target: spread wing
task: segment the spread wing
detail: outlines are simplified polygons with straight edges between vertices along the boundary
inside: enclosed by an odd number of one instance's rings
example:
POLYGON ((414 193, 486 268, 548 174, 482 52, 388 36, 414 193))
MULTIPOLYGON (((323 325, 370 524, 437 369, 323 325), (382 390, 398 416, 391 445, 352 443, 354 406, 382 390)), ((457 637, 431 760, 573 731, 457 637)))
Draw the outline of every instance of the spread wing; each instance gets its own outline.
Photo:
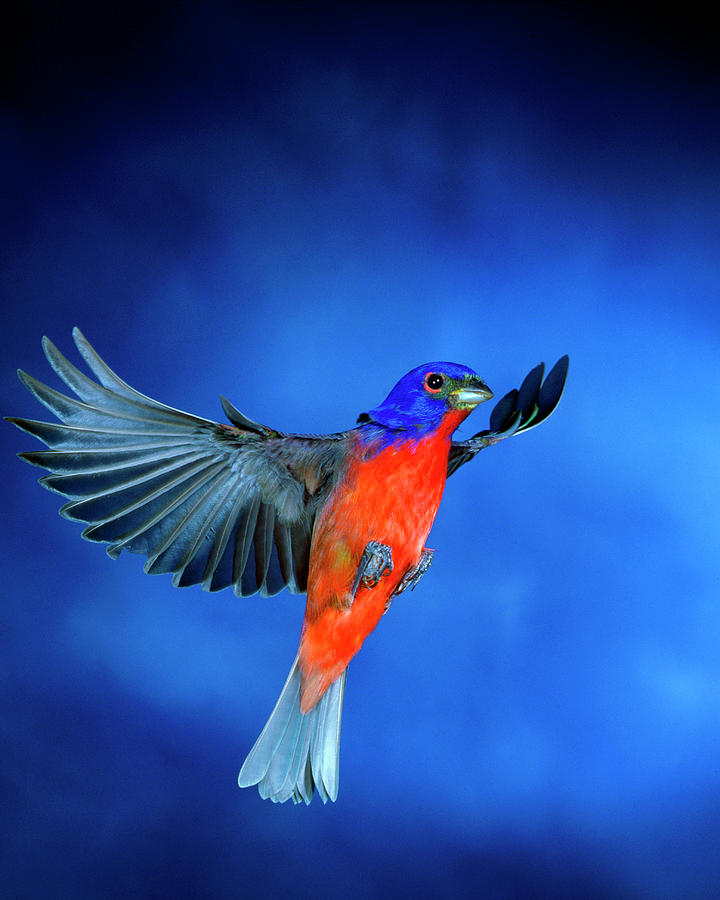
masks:
POLYGON ((520 388, 510 391, 494 407, 490 417, 490 428, 478 433, 466 441, 453 441, 448 460, 448 477, 462 465, 474 458, 480 450, 515 434, 524 433, 544 421, 557 407, 565 385, 570 359, 566 354, 556 363, 543 381, 544 363, 539 364, 525 378, 520 388))
POLYGON ((223 398, 223 407, 232 425, 220 424, 176 410, 140 394, 125 383, 104 363, 77 328, 73 330, 74 341, 97 382, 72 365, 47 338, 42 343, 52 368, 79 399, 63 395, 21 371, 20 380, 63 424, 9 418, 15 425, 39 438, 50 449, 19 454, 25 461, 51 471, 39 483, 71 500, 59 510, 65 518, 88 523, 82 537, 109 544, 106 551, 115 559, 123 549, 146 555, 145 572, 172 573, 175 586, 200 585, 211 592, 232 586, 237 595, 276 594, 285 587, 296 593, 305 592, 313 521, 344 461, 345 435, 312 436, 284 435, 248 419, 223 398))

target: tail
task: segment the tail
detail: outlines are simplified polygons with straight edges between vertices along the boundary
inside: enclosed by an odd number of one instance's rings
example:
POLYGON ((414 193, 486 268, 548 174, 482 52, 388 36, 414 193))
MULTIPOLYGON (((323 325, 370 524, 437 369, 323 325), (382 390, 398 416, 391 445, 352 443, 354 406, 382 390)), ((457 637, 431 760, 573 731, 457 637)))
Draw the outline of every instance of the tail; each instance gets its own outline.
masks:
POLYGON ((300 712, 301 671, 296 657, 282 692, 264 728, 243 764, 238 777, 239 787, 246 787, 257 784, 262 798, 282 803, 291 798, 296 804, 302 800, 309 804, 316 789, 324 803, 337 798, 339 783, 339 742, 343 699, 347 670, 329 687, 315 706, 306 715, 300 712))

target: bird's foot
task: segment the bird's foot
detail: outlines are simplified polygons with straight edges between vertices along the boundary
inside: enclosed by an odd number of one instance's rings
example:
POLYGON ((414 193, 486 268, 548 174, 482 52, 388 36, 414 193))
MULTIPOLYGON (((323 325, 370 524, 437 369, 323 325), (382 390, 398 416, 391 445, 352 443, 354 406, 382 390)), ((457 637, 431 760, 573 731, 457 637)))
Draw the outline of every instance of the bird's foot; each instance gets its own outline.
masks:
POLYGON ((435 550, 425 548, 417 565, 407 571, 394 591, 394 595, 398 595, 409 588, 413 590, 422 577, 428 570, 432 563, 435 550))
POLYGON ((423 551, 418 565, 408 570, 403 577, 396 588, 388 599, 383 611, 383 615, 389 610, 393 597, 400 594, 408 588, 413 590, 421 578, 430 567, 432 563, 435 550, 425 548, 423 551))
POLYGON ((370 541, 366 546, 360 561, 350 597, 354 599, 357 590, 361 582, 367 588, 372 588, 377 584, 381 577, 393 571, 392 552, 390 547, 377 541, 370 541))

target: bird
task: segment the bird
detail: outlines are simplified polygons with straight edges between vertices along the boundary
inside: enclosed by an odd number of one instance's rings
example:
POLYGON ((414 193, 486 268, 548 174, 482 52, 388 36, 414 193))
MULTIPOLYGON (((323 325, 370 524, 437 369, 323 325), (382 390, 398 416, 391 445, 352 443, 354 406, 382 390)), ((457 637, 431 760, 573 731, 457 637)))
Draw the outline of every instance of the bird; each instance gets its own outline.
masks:
POLYGON ((126 550, 145 556, 145 573, 170 573, 175 586, 201 585, 207 592, 231 588, 237 596, 274 595, 283 590, 308 595, 298 651, 275 707, 239 771, 240 787, 257 786, 261 796, 274 802, 310 803, 316 792, 324 803, 337 800, 339 785, 339 745, 343 699, 349 663, 399 594, 414 589, 431 565, 434 551, 424 546, 439 507, 446 479, 483 449, 541 424, 558 405, 565 383, 570 359, 564 355, 545 377, 542 362, 494 406, 488 428, 465 440, 453 440, 453 433, 476 407, 494 395, 474 369, 445 361, 422 364, 402 377, 379 406, 360 414, 353 428, 327 435, 284 433, 249 419, 221 395, 226 424, 185 413, 139 393, 117 376, 76 327, 73 340, 93 379, 72 364, 47 337, 41 343, 50 366, 75 396, 63 394, 19 369, 22 383, 62 424, 8 416, 6 420, 39 439, 48 449, 18 453, 23 461, 50 471, 39 483, 69 499, 59 511, 67 519, 84 523, 83 538, 104 544, 111 559, 126 550))

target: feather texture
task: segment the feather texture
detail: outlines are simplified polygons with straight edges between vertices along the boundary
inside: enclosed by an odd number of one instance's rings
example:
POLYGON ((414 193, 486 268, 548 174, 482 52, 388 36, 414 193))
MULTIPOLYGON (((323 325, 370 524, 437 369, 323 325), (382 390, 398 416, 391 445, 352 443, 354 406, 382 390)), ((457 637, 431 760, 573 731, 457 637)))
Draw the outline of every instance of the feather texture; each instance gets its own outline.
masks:
POLYGON ((51 471, 39 481, 43 486, 70 499, 60 511, 67 518, 85 523, 84 538, 109 544, 107 553, 116 558, 123 549, 147 556, 145 570, 150 573, 172 573, 175 586, 202 585, 207 591, 232 586, 238 595, 275 594, 284 588, 297 593, 305 591, 314 518, 343 465, 348 433, 324 436, 287 435, 251 421, 225 399, 222 404, 233 425, 223 425, 171 408, 134 390, 114 373, 76 328, 73 333, 78 350, 98 382, 74 367, 46 337, 42 345, 51 367, 76 397, 68 396, 19 371, 21 382, 62 424, 15 418, 9 420, 45 443, 51 449, 20 454, 27 462, 51 471))
POLYGON ((474 458, 479 451, 513 435, 527 432, 545 420, 556 408, 564 390, 569 364, 569 358, 566 354, 556 363, 543 382, 544 364, 539 364, 525 378, 520 389, 512 389, 497 403, 491 413, 489 429, 479 432, 466 441, 453 441, 450 450, 447 473, 448 478, 462 465, 474 458))
POLYGON ((346 679, 346 671, 329 687, 320 700, 308 713, 302 714, 300 710, 301 675, 297 656, 280 696, 264 728, 241 768, 238 779, 240 788, 258 784, 260 795, 275 802, 284 802, 289 799, 309 804, 315 791, 323 801, 336 800, 339 786, 339 743, 343 701, 346 679))

